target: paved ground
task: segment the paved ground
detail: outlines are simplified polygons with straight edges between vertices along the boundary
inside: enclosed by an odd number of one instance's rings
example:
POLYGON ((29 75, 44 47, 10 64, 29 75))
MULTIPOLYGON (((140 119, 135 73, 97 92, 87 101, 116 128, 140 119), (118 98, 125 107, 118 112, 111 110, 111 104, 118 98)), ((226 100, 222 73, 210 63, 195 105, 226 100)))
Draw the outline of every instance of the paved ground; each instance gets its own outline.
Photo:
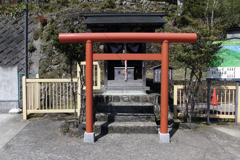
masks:
MULTIPOLYGON (((217 160, 222 159, 226 160, 236 159, 240 159, 240 125, 215 125, 204 127, 198 130, 192 130, 170 129, 169 131, 172 136, 170 144, 158 144, 158 134, 110 134, 103 136, 96 135, 97 141, 93 144, 89 144, 83 143, 83 138, 70 138, 60 134, 58 130, 61 121, 41 120, 36 121, 27 121, 28 125, 24 128, 0 149, 0 159, 6 160, 11 159, 25 160, 38 159, 62 159, 66 160, 79 159, 157 159, 172 159, 170 160, 181 159, 188 160, 192 159, 197 160, 210 159, 217 160)), ((16 119, 17 116, 9 118, 6 123, 12 124, 11 120, 16 119)), ((21 121, 18 122, 24 124, 27 122, 21 121)), ((1 133, 0 137, 4 138, 1 133)))
POLYGON ((30 122, 28 121, 23 121, 22 119, 22 115, 18 114, 10 114, 6 113, 4 114, 0 114, 0 149, 14 137, 30 122))

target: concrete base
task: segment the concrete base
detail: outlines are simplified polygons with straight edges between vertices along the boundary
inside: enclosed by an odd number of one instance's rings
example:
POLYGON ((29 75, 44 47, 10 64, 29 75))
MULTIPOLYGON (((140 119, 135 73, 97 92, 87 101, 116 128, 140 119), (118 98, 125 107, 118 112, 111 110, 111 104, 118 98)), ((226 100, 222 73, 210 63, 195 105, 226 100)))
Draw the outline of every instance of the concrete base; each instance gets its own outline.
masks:
POLYGON ((101 95, 147 95, 145 90, 107 90, 101 95))
POLYGON ((10 110, 14 108, 16 108, 14 109, 18 108, 18 100, 14 101, 1 101, 0 99, 0 112, 4 113, 8 113, 9 111, 10 110))
POLYGON ((159 143, 170 143, 170 134, 168 133, 164 134, 159 132, 161 131, 158 131, 158 132, 158 137, 159 143))
POLYGON ((87 133, 85 130, 84 137, 84 143, 94 143, 95 141, 95 133, 94 132, 90 133, 87 133))
POLYGON ((17 114, 22 113, 22 110, 18 108, 17 109, 15 108, 13 109, 12 109, 8 112, 11 114, 17 114))

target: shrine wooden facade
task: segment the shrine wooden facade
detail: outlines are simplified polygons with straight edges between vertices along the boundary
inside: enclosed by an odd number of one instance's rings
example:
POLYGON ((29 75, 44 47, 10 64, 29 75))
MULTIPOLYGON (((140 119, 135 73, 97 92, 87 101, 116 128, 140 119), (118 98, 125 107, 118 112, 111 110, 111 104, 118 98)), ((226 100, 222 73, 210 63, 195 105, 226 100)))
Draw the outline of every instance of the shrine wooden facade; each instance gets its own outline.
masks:
MULTIPOLYGON (((113 14, 82 14, 86 19, 84 22, 91 31, 92 32, 148 32, 155 32, 156 29, 160 28, 164 28, 164 24, 168 22, 162 17, 168 14, 164 13, 115 13, 113 14)), ((116 60, 104 60, 104 84, 101 88, 104 92, 104 94, 130 94, 134 92, 134 94, 146 94, 146 90, 150 90, 146 85, 146 68, 145 61, 139 60, 127 60, 127 67, 126 67, 123 59, 122 61, 116 60), (125 74, 127 74, 127 80, 123 78, 125 74), (128 71, 125 73, 124 68, 128 71)), ((104 53, 126 53, 124 54, 133 53, 146 53, 146 43, 125 43, 104 43, 104 53)))

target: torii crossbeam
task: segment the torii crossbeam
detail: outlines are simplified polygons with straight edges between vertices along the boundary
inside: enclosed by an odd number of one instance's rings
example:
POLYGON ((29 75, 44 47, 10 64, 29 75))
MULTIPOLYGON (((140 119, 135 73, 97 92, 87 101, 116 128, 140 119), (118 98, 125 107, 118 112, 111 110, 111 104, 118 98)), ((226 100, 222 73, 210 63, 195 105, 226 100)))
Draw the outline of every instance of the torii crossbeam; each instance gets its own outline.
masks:
POLYGON ((159 142, 162 143, 170 143, 170 136, 168 132, 168 94, 169 80, 168 76, 169 62, 169 43, 195 43, 197 39, 197 33, 139 33, 117 33, 59 33, 59 39, 60 43, 86 43, 86 131, 84 135, 84 142, 93 143, 95 140, 95 136, 93 130, 93 73, 93 60, 162 60, 161 85, 161 110, 160 131, 158 132, 159 142), (97 42, 102 42, 115 43, 120 42, 124 43, 133 42, 155 42, 162 43, 161 54, 134 53, 134 54, 99 53, 93 54, 93 43, 97 42))

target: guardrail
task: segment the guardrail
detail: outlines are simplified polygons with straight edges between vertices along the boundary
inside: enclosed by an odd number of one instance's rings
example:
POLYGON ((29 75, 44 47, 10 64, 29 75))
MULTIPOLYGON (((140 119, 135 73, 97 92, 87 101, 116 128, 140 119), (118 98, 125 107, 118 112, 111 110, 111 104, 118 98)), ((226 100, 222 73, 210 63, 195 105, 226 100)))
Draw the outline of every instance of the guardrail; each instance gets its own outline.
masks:
MULTIPOLYGON (((217 99, 218 104, 216 105, 210 105, 210 118, 220 118, 235 119, 235 102, 236 90, 236 86, 212 86, 210 92, 212 96, 213 94, 213 90, 216 89, 217 99)), ((185 101, 189 102, 188 101, 187 97, 186 99, 185 86, 183 85, 177 85, 175 86, 174 87, 174 118, 176 118, 182 114, 183 113, 178 113, 177 110, 179 110, 183 112, 186 110, 186 105, 185 101)), ((195 105, 194 112, 194 116, 199 117, 207 117, 207 87, 201 86, 203 87, 200 87, 195 105)), ((238 110, 238 122, 240 122, 240 110, 238 110)), ((240 99, 240 94, 238 94, 238 99, 240 99)), ((238 106, 240 106, 240 101, 238 101, 238 106)), ((191 104, 189 104, 189 111, 191 107, 191 104)), ((210 102, 211 104, 211 100, 210 98, 210 102)))

